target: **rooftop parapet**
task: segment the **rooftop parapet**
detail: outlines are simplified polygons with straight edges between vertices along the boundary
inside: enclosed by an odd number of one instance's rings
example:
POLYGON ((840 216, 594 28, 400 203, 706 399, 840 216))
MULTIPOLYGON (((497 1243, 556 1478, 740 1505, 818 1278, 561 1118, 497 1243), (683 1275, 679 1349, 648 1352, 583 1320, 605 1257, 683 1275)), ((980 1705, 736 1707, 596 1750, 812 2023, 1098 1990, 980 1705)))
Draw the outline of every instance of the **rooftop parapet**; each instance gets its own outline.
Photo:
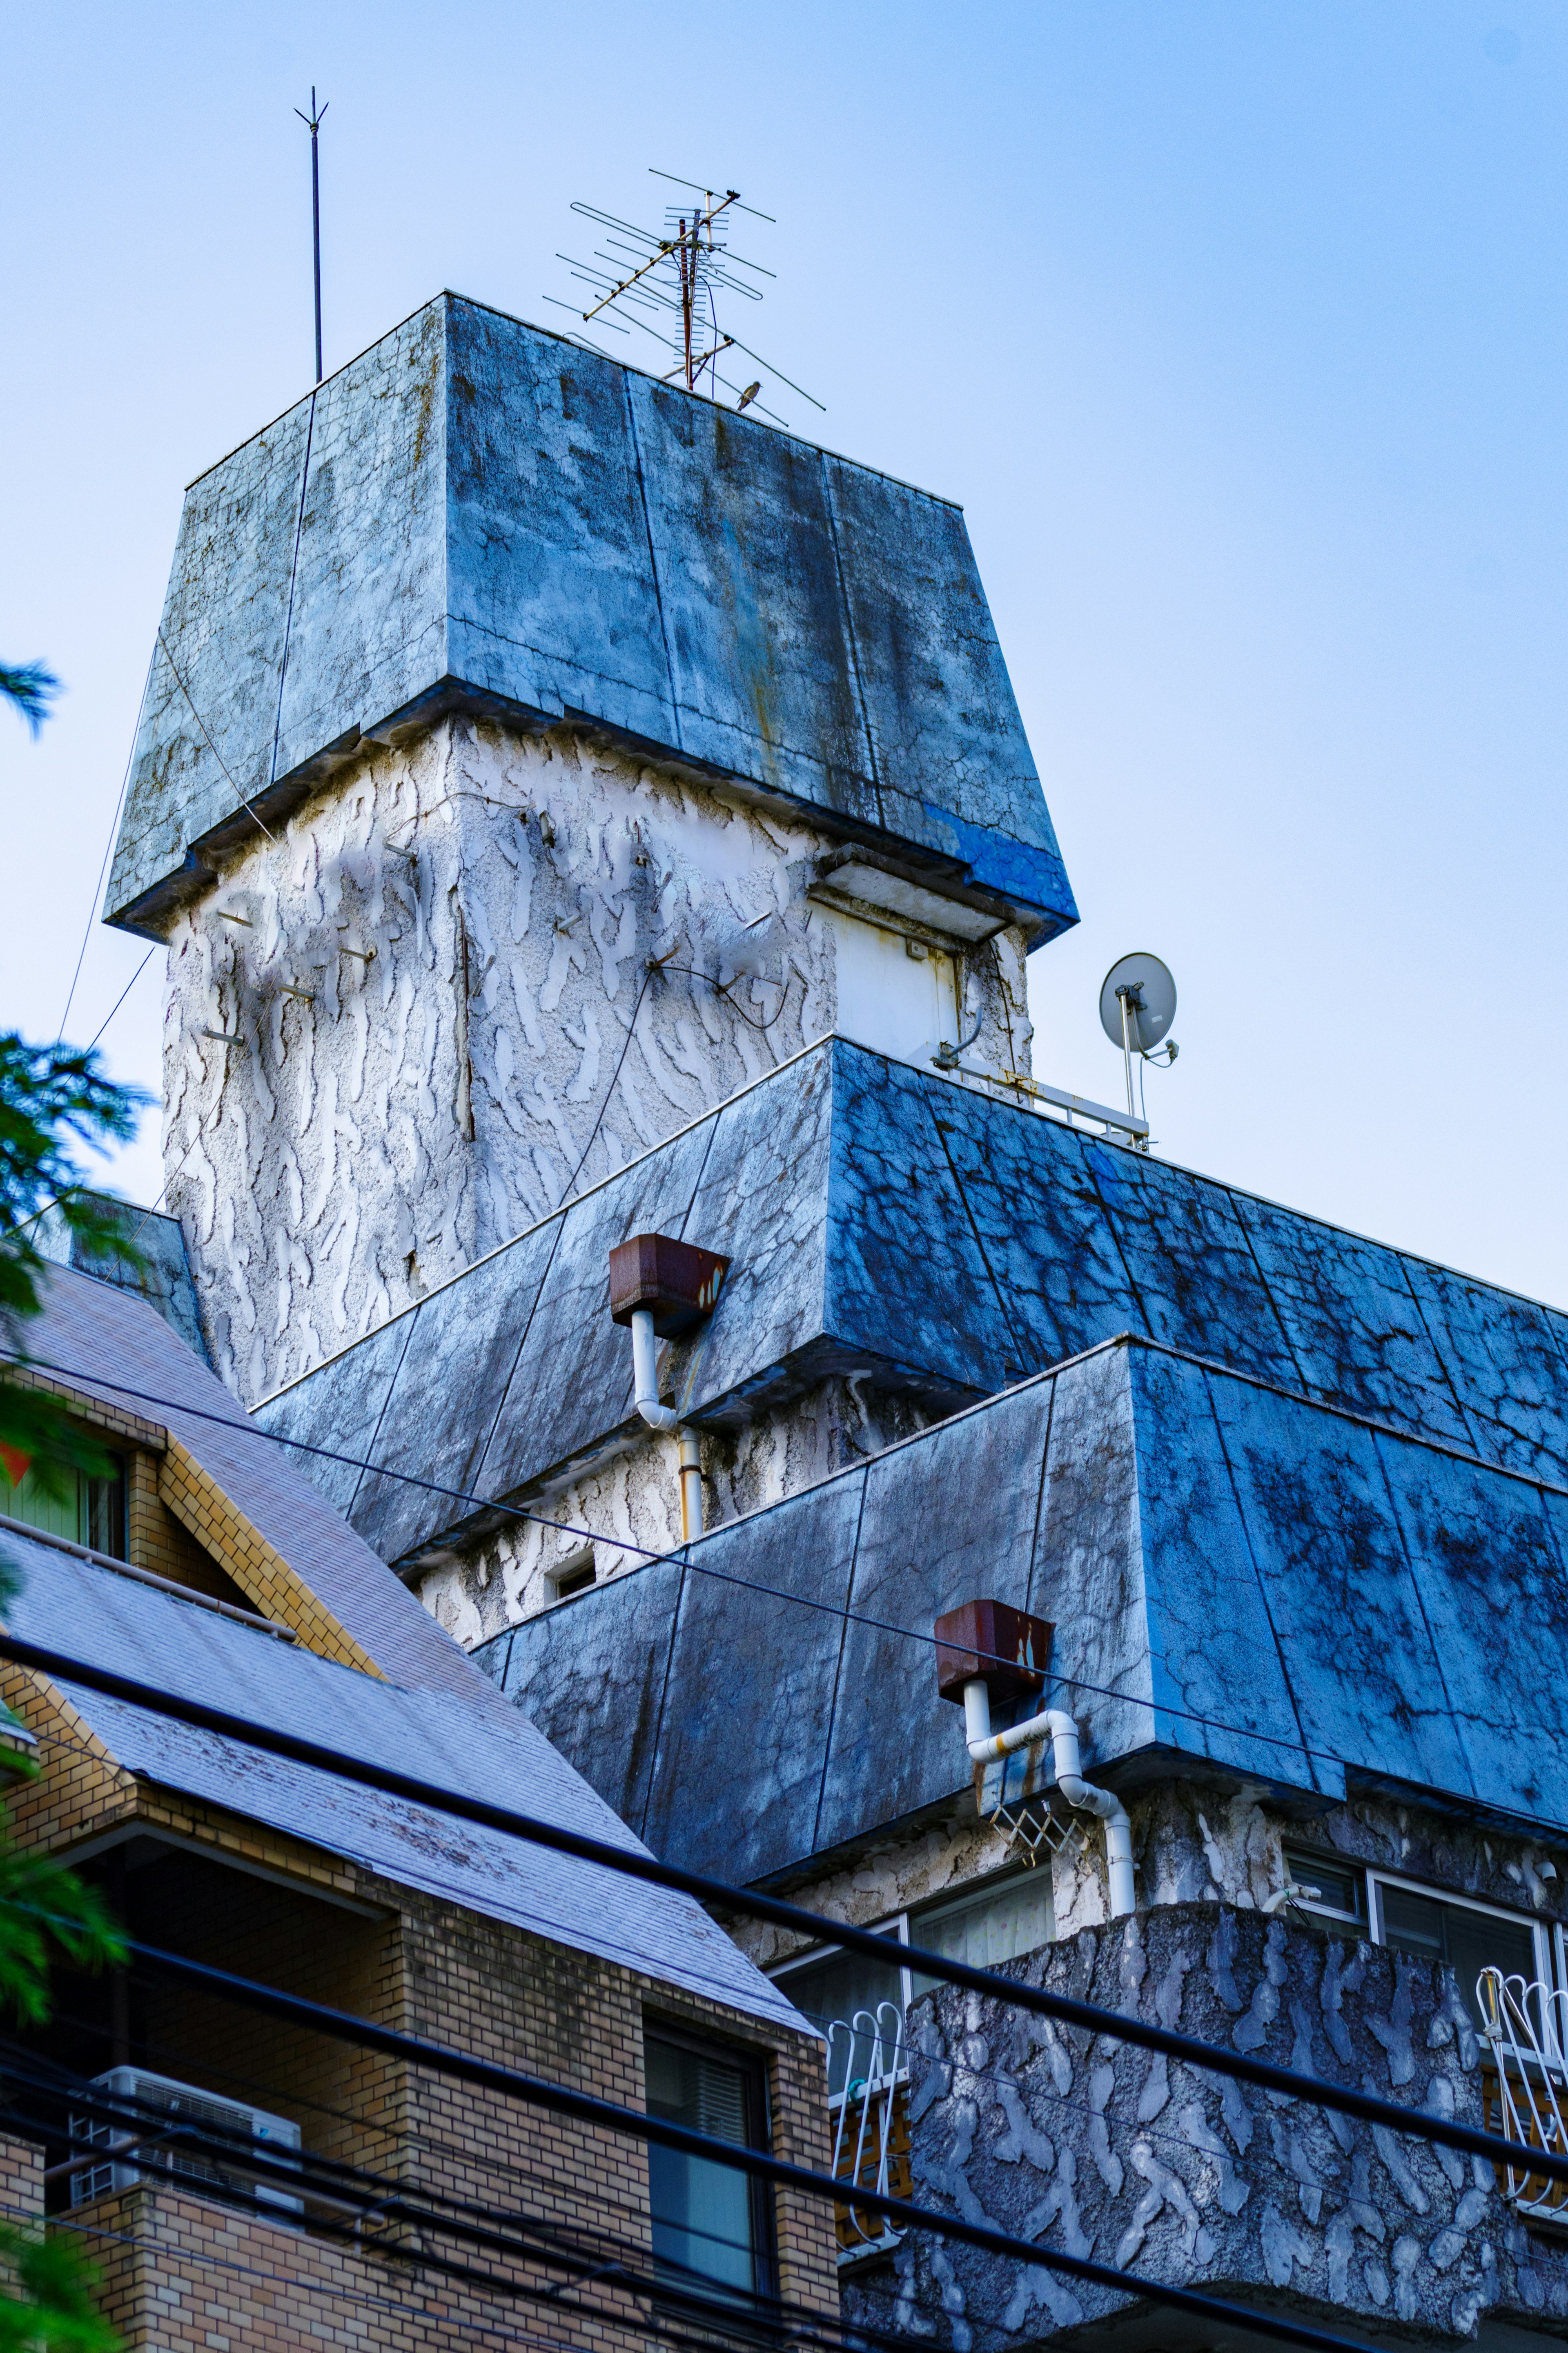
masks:
POLYGON ((959 507, 472 302, 444 293, 195 481, 188 490, 106 902, 105 920, 154 936, 262 820, 269 828, 359 747, 458 709, 534 731, 574 723, 684 772, 825 819, 846 839, 894 853, 918 882, 1016 919, 1046 939, 1078 917, 959 507))

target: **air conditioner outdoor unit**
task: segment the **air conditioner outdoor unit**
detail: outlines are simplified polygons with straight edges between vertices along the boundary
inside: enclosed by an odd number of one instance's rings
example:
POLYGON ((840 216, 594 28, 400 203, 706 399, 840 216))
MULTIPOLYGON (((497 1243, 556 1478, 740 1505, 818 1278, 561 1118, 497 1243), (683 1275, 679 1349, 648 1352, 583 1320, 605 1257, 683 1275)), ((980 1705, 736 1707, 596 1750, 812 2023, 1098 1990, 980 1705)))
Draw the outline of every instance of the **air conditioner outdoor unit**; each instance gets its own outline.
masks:
MULTIPOLYGON (((206 2130, 248 2137, 281 2158, 300 2148, 300 2126, 289 2120, 249 2105, 218 2098, 197 2087, 129 2065, 113 2068, 92 2080, 110 2097, 130 2103, 123 2122, 71 2115, 68 2132, 73 2145, 106 2149, 137 2131, 152 2128, 154 2113, 206 2130)), ((194 2150, 177 2141, 148 2148, 160 2165, 145 2176, 151 2182, 164 2179, 163 2166, 196 2188, 205 2183, 253 2191, 258 2203, 280 2211, 302 2213, 303 2199, 279 2187, 274 2180, 247 2175, 237 2146, 233 2166, 226 2164, 220 2148, 194 2150)), ((121 2155, 85 2160, 69 2177, 70 2202, 73 2207, 129 2189, 144 2178, 133 2149, 121 2155)))

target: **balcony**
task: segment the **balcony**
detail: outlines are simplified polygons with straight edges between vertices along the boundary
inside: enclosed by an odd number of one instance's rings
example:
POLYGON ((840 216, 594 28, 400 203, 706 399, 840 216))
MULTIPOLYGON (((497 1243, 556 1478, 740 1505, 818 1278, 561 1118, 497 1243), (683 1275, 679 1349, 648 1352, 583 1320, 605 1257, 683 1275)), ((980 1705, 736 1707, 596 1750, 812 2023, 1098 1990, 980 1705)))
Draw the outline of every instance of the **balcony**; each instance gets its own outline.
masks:
MULTIPOLYGON (((911 2004, 907 2030, 909 2169, 915 2198, 1050 2247, 1348 2329, 1398 2327, 1434 2345, 1472 2338, 1482 2317, 1560 2337, 1568 2315, 1568 2232, 1561 2228, 1562 2192, 1485 2162, 1248 2087, 1106 2037, 1086 2035, 955 1989, 936 1989, 911 2004)), ((1291 1918, 1190 1904, 1142 1913, 1005 1963, 1003 1974, 1483 2127, 1510 2117, 1522 2138, 1562 2148, 1567 2088, 1557 2015, 1520 1983, 1488 2011, 1445 1965, 1291 1918)), ((847 2316, 887 2326, 889 2286, 897 2290, 900 2327, 935 2312, 957 2352, 999 2330, 1039 2338, 1087 2326, 1095 2341, 1117 2342, 1147 2310, 1113 2293, 912 2232, 845 2285, 847 2316)), ((838 2144, 847 2150, 874 2100, 845 2085, 838 2144)), ((865 2149, 890 2151, 899 2107, 889 2088, 881 2126, 865 2122, 865 2149)))

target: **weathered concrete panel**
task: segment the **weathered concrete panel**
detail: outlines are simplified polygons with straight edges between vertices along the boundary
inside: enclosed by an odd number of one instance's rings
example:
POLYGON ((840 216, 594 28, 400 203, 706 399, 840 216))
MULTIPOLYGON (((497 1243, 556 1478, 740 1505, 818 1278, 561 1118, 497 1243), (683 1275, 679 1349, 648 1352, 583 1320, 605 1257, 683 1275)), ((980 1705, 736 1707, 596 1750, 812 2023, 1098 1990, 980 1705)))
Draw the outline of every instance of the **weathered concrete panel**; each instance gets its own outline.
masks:
MULTIPOLYGON (((462 1494, 490 1493, 484 1468, 487 1450, 527 1335, 559 1229, 538 1229, 470 1271, 461 1282, 435 1293, 414 1312, 412 1332, 378 1435, 376 1460, 462 1494)), ((362 1485, 350 1515, 362 1534, 387 1559, 395 1560, 431 1533, 464 1520, 472 1507, 390 1476, 369 1475, 362 1485)))
MULTIPOLYGON (((290 1459, 342 1515, 353 1520, 356 1497, 367 1484, 379 1484, 360 1466, 382 1461, 378 1441, 419 1311, 416 1310, 380 1328, 353 1352, 353 1364, 340 1372, 334 1361, 260 1408, 254 1418, 270 1434, 300 1440, 325 1453, 300 1451, 290 1459), (327 1458, 332 1453, 347 1459, 339 1462, 327 1458)), ((365 1535, 364 1526, 356 1521, 356 1533, 365 1535)))
POLYGON ((189 494, 164 623, 167 640, 139 739, 106 913, 136 928, 166 928, 215 832, 254 830, 241 800, 273 789, 279 814, 357 737, 456 708, 504 712, 525 730, 568 715, 839 821, 852 832, 937 858, 936 875, 999 893, 1033 932, 1049 934, 1077 917, 960 517, 948 504, 838 459, 837 496, 854 509, 850 529, 838 530, 819 449, 480 306, 444 294, 337 374, 283 419, 212 470, 189 494), (890 815, 878 797, 870 735, 891 736, 899 803, 890 815), (870 702, 855 656, 857 627, 869 649, 870 702))
POLYGON ((826 1331, 900 1364, 941 1373, 952 1386, 954 1401, 1003 1386, 1009 1360, 1018 1356, 998 1290, 976 1240, 944 1154, 940 1132, 948 1090, 933 1090, 907 1068, 836 1043, 832 1166, 827 1209, 831 1233, 824 1315, 826 1331))
POLYGON ((669 1650, 685 1571, 679 1561, 658 1561, 559 1605, 529 1621, 528 1630, 504 1635, 472 1654, 558 1749, 579 1756, 584 1777, 628 1827, 639 1831, 648 1801, 658 1724, 668 1677, 669 1650))
POLYGON ((762 435, 727 412, 644 379, 626 378, 648 496, 648 533, 662 607, 681 746, 695 757, 876 826, 881 823, 845 619, 838 561, 818 450, 782 434, 762 435))
POLYGON ((1462 1399, 1469 1441, 1483 1458, 1514 1470, 1568 1484, 1568 1369, 1553 1326, 1560 1322, 1550 1311, 1441 1267, 1411 1259, 1405 1264, 1413 1290, 1454 1387, 1462 1399))
POLYGON ((863 1480, 854 1475, 820 1489, 804 1550, 799 1522, 786 1508, 721 1531, 691 1549, 659 1731, 657 1764, 641 1833, 657 1852, 679 1849, 696 1868, 757 1878, 813 1852, 840 1656, 861 1509, 863 1480))
POLYGON ((1465 1446, 1471 1443, 1462 1413, 1411 1288, 1405 1260, 1390 1249, 1240 1194, 1237 1201, 1289 1339, 1300 1378, 1288 1385, 1359 1412, 1413 1427, 1465 1446))
POLYGON ((1401 1524, 1442 1689, 1477 1796, 1489 1805, 1561 1821, 1568 1786, 1568 1724, 1552 1696, 1555 1680, 1543 1667, 1541 1640, 1555 1642, 1568 1620, 1568 1586, 1558 1540, 1538 1489, 1427 1451, 1380 1439, 1376 1449, 1401 1524))
POLYGON ((1215 1408, 1263 1590, 1307 1742, 1350 1766, 1466 1796, 1472 1792, 1471 1774, 1383 1469, 1380 1440, 1357 1424, 1255 1388, 1215 1381, 1215 1408))
MULTIPOLYGON (((1052 1393, 1049 1382, 1036 1383, 875 1460, 865 1473, 865 1497, 849 1604, 857 1617, 844 1625, 816 1846, 827 1848, 964 1789, 971 1778, 960 1708, 938 1697, 931 1631, 935 1617, 979 1595, 1025 1606, 1052 1393)), ((787 1503, 767 1516, 782 1522, 792 1509, 787 1503)))

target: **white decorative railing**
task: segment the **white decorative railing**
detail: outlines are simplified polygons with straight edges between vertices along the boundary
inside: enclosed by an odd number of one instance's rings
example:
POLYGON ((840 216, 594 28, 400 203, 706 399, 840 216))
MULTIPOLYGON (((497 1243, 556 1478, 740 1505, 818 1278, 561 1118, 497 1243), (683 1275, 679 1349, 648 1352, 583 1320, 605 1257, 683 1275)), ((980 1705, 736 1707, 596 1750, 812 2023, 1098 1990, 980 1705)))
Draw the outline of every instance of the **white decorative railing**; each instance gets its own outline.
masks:
MULTIPOLYGON (((1495 2080, 1482 2076, 1486 2126, 1509 2138, 1560 2155, 1568 2155, 1568 1993, 1491 1968, 1483 1970, 1477 1983, 1478 2001, 1495 2070, 1495 2080)), ((1535 2218, 1568 2224, 1568 2183, 1522 2170, 1510 2163, 1497 2169, 1506 2179, 1506 2193, 1521 2211, 1535 2218)))
MULTIPOLYGON (((874 2009, 857 2011, 850 2020, 833 2021, 827 2029, 829 2084, 840 2086, 828 2096, 833 2137, 832 2171, 837 2180, 884 2195, 906 2197, 911 2194, 907 2111, 908 2064, 903 2016, 897 2003, 885 2000, 874 2009)), ((900 2235, 878 2215, 847 2202, 835 2208, 839 2263, 896 2246, 900 2235)))

